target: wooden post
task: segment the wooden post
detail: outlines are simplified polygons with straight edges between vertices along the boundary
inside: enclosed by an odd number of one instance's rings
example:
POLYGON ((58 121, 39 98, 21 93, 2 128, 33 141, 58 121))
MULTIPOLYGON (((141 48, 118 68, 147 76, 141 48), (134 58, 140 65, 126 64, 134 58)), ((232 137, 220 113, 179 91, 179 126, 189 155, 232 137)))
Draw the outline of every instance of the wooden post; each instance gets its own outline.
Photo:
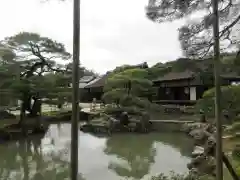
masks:
POLYGON ((220 97, 221 99, 221 93, 220 74, 220 61, 219 32, 219 23, 218 4, 218 0, 212 0, 213 12, 213 24, 214 52, 214 67, 215 87, 215 115, 217 131, 216 136, 216 179, 219 180, 223 180, 223 168, 222 149, 222 135, 221 106, 220 97))
POLYGON ((77 180, 78 178, 78 131, 79 111, 79 70, 78 72, 80 62, 79 58, 80 54, 80 0, 74 0, 73 9, 73 64, 72 83, 73 87, 72 92, 72 115, 71 136, 71 180, 77 180))

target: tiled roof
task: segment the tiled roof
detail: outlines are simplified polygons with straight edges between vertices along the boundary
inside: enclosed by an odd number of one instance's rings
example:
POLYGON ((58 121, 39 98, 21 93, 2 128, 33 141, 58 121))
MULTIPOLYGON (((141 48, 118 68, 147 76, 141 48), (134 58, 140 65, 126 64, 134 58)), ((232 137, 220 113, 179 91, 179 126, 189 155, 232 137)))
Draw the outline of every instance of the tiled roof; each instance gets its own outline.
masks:
POLYGON ((85 87, 86 88, 102 87, 105 85, 105 82, 108 76, 106 73, 105 75, 98 77, 92 81, 88 83, 85 87))
POLYGON ((189 79, 194 77, 194 73, 190 71, 186 71, 182 72, 172 72, 168 73, 162 77, 158 78, 159 79, 154 80, 155 82, 160 81, 165 81, 176 80, 185 79, 189 79))
MULTIPOLYGON (((79 83, 79 88, 83 88, 96 78, 95 76, 82 76, 84 77, 80 78, 79 83)), ((72 83, 70 83, 70 87, 72 87, 72 83)))
MULTIPOLYGON (((171 72, 153 81, 153 82, 166 81, 177 80, 190 79, 196 77, 197 74, 193 72, 189 71, 185 71, 183 72, 171 72)), ((221 77, 222 78, 232 80, 240 80, 240 76, 239 76, 235 74, 224 74, 220 75, 221 77)))
POLYGON ((79 82, 82 83, 88 83, 94 79, 96 77, 94 76, 82 76, 84 77, 80 78, 79 82))

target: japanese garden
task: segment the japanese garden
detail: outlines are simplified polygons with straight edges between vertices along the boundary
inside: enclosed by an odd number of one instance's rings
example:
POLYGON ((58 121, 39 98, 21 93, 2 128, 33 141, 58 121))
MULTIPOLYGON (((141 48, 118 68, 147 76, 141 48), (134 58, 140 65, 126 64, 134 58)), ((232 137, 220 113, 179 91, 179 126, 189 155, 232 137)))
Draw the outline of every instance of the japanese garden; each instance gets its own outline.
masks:
MULTIPOLYGON (((217 7, 213 7, 214 1, 196 0, 175 1, 165 0, 150 0, 144 8, 144 17, 153 23, 160 24, 186 18, 191 19, 178 30, 181 48, 183 56, 163 63, 161 59, 152 66, 147 60, 134 64, 123 64, 102 74, 86 67, 83 63, 76 67, 76 54, 69 52, 64 43, 36 32, 22 31, 0 40, 0 149, 1 153, 0 172, 0 179, 38 180, 45 179, 61 180, 70 179, 71 172, 71 145, 74 117, 78 122, 77 141, 79 145, 75 152, 79 154, 76 160, 78 173, 77 178, 83 180, 92 180, 102 178, 108 180, 208 180, 219 178, 222 170, 222 180, 237 180, 240 176, 240 66, 239 31, 238 27, 240 20, 239 8, 240 2, 229 0, 216 1, 217 7), (195 21, 188 17, 198 11, 204 11, 203 16, 195 21), (216 32, 216 17, 219 22, 219 28, 216 32)), ((51 3, 50 0, 43 3, 51 3)))

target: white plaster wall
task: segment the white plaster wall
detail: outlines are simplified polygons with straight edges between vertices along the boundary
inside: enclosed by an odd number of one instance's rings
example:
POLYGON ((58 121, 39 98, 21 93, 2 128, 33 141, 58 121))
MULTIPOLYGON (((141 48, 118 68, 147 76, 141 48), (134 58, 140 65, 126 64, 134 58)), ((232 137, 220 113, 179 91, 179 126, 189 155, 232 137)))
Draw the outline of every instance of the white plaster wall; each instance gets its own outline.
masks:
POLYGON ((196 87, 190 87, 190 100, 196 100, 196 87))

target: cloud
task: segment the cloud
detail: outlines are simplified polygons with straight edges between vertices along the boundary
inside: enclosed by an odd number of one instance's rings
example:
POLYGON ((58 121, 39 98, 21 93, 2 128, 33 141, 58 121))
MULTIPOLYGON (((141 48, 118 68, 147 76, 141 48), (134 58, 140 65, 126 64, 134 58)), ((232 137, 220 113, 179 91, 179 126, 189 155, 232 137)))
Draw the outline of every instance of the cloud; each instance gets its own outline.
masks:
MULTIPOLYGON (((81 0, 81 45, 80 60, 83 65, 98 72, 103 73, 116 67, 123 64, 137 64, 146 61, 151 65, 160 61, 163 62, 175 59, 182 55, 178 38, 178 34, 177 30, 183 22, 180 22, 159 24, 149 21, 145 15, 145 7, 148 2, 147 0, 81 0)), ((0 34, 0 38, 13 35, 21 31, 28 31, 40 33, 42 35, 47 36, 64 43, 69 51, 72 52, 72 1, 68 0, 64 2, 55 1, 51 1, 47 3, 41 3, 41 0, 0 0, 0 19, 1 25, 0 34)))

